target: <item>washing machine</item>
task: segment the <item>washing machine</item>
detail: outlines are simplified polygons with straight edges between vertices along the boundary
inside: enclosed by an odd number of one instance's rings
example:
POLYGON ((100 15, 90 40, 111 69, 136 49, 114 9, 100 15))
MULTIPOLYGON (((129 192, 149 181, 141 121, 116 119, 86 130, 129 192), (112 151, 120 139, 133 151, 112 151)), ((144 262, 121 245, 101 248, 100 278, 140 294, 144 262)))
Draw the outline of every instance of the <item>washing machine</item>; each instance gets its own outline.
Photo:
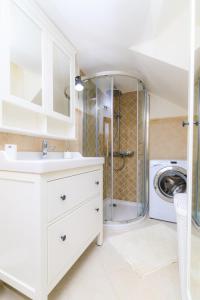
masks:
POLYGON ((151 218, 163 220, 171 222, 176 222, 176 215, 174 205, 174 195, 177 193, 182 193, 186 192, 187 184, 187 160, 151 160, 149 170, 150 174, 149 201, 149 217, 151 218))

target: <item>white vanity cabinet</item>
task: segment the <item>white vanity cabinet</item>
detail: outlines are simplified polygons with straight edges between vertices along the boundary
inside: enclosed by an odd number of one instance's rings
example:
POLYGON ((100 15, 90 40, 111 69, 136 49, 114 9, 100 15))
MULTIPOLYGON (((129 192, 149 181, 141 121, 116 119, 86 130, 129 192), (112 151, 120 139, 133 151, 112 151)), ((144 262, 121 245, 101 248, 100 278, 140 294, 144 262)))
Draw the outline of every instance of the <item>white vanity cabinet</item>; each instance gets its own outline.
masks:
POLYGON ((2 41, 1 47, 0 64, 0 130, 4 131, 36 136, 43 136, 60 139, 75 139, 75 99, 76 95, 74 86, 76 73, 76 49, 70 42, 57 28, 41 10, 34 0, 0 0, 0 37, 2 41))
POLYGON ((73 169, 40 174, 26 173, 16 172, 0 171, 0 199, 1 203, 0 216, 0 234, 1 238, 0 247, 0 279, 18 290, 34 300, 47 300, 50 292, 76 261, 93 240, 97 239, 97 244, 101 246, 102 242, 103 219, 102 212, 103 201, 102 190, 102 163, 81 167, 73 169))

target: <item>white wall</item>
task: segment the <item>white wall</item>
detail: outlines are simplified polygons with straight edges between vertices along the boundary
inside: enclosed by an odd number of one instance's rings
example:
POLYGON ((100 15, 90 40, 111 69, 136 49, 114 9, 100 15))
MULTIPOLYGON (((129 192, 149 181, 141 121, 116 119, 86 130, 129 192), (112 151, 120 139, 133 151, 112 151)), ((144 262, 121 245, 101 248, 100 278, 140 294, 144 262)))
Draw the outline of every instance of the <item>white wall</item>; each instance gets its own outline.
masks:
POLYGON ((150 94, 150 119, 157 119, 175 117, 182 116, 186 116, 187 114, 187 109, 185 109, 185 108, 173 103, 166 99, 164 99, 156 95, 152 94, 150 94))

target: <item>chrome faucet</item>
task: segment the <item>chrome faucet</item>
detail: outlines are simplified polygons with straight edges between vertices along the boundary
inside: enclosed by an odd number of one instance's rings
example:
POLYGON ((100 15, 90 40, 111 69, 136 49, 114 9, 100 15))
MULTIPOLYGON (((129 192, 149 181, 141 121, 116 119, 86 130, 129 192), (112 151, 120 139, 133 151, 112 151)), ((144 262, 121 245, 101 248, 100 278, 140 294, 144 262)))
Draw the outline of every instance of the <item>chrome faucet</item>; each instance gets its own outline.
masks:
POLYGON ((47 140, 43 140, 42 145, 42 157, 43 159, 47 158, 48 150, 48 141, 47 140))

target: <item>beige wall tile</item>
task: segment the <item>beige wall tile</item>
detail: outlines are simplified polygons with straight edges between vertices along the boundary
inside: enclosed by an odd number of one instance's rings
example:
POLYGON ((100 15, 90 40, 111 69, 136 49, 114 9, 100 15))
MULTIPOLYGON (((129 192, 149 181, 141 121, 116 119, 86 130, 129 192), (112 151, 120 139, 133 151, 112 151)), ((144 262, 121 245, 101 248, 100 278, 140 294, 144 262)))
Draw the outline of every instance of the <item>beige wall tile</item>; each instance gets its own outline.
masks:
POLYGON ((184 116, 182 117, 178 117, 159 119, 150 120, 150 159, 186 159, 187 155, 187 128, 182 127, 182 121, 188 119, 184 116))

